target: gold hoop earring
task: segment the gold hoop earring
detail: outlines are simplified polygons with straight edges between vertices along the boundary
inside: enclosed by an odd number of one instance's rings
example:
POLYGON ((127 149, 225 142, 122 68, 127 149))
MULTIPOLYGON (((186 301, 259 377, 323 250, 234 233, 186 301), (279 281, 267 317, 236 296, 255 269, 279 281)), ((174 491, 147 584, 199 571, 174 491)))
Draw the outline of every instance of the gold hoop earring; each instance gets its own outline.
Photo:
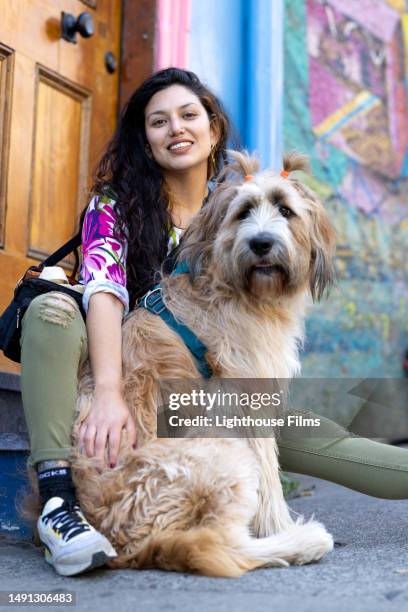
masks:
POLYGON ((216 166, 216 162, 214 152, 216 146, 215 144, 211 147, 210 154, 210 158, 212 167, 212 171, 215 172, 216 166))

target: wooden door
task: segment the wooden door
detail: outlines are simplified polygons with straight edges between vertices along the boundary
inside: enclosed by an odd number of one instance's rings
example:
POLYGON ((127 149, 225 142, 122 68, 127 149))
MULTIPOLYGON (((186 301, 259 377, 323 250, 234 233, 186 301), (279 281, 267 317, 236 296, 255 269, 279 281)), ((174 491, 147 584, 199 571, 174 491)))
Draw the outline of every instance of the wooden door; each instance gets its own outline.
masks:
MULTIPOLYGON (((35 264, 73 235, 77 227, 78 215, 86 203, 92 170, 115 126, 118 101, 118 70, 109 73, 104 57, 111 52, 119 65, 121 14, 121 0, 0 0, 0 311, 10 301, 15 284, 29 265, 35 264), (76 45, 61 38, 61 12, 77 17, 86 10, 92 17, 94 34, 87 38, 76 34, 76 45)), ((16 372, 19 368, 0 354, 0 371, 16 372)))

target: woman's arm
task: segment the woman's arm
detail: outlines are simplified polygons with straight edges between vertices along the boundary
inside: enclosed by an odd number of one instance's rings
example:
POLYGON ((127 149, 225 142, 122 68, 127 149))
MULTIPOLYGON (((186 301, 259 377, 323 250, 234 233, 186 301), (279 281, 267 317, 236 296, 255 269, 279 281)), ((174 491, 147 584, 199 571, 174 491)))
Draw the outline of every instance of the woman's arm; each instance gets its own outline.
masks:
POLYGON ((112 468, 116 463, 120 445, 122 429, 126 428, 129 441, 134 446, 136 442, 136 431, 134 421, 122 396, 122 367, 121 344, 121 327, 124 307, 120 300, 110 293, 99 292, 90 296, 87 318, 87 326, 89 345, 89 352, 95 383, 95 390, 90 413, 80 428, 79 437, 80 444, 84 447, 88 456, 95 456, 103 466, 105 448, 108 444, 109 463, 112 468))

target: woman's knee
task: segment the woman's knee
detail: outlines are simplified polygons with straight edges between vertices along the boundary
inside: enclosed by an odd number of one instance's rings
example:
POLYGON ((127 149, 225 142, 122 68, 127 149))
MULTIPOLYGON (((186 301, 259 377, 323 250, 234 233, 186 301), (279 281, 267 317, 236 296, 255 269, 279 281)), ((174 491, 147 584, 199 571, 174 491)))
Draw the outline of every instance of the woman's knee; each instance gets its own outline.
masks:
POLYGON ((87 353, 87 334, 86 327, 78 306, 74 299, 61 292, 52 292, 38 296, 32 300, 22 320, 22 332, 21 336, 22 360, 27 355, 31 357, 33 352, 37 354, 43 346, 47 346, 47 355, 53 355, 57 357, 61 351, 67 357, 72 354, 79 358, 83 358, 87 353))
POLYGON ((36 297, 31 302, 25 314, 24 318, 25 322, 36 320, 66 328, 70 327, 80 320, 82 321, 82 317, 77 303, 72 297, 61 292, 50 292, 36 297))

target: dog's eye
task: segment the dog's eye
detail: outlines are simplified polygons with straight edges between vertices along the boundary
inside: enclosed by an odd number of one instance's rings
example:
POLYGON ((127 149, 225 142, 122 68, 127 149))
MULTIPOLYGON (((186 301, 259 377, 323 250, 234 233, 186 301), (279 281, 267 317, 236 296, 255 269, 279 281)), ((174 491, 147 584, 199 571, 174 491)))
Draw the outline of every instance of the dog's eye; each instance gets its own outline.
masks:
POLYGON ((237 219, 239 220, 243 220, 247 218, 250 215, 251 209, 252 208, 248 207, 244 209, 237 215, 237 219))
POLYGON ((282 205, 279 206, 279 211, 282 216, 286 218, 288 218, 292 217, 294 213, 293 214, 292 210, 282 205))

